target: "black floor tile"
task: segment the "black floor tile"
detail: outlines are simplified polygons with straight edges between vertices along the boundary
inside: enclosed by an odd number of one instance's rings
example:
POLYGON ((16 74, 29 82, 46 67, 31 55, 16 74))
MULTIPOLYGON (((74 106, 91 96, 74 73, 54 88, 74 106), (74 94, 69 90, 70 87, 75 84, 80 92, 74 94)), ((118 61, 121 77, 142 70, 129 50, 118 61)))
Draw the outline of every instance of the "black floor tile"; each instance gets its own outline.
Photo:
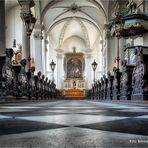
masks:
POLYGON ((78 127, 93 129, 98 130, 108 131, 124 133, 133 134, 143 135, 147 135, 148 137, 148 120, 144 119, 130 118, 129 119, 125 119, 113 121, 104 122, 92 124, 84 125, 78 127))
POLYGON ((82 114, 97 115, 110 116, 114 116, 129 117, 134 117, 138 116, 147 115, 148 113, 148 112, 127 112, 129 111, 125 112, 124 110, 124 112, 120 111, 105 111, 97 112, 93 111, 95 112, 85 113, 80 113, 82 114))
POLYGON ((4 119, 2 120, 1 118, 0 123, 0 135, 3 135, 12 134, 26 132, 37 131, 42 130, 53 129, 66 127, 66 126, 55 124, 42 122, 38 122, 25 120, 15 119, 15 118, 13 119, 4 119))

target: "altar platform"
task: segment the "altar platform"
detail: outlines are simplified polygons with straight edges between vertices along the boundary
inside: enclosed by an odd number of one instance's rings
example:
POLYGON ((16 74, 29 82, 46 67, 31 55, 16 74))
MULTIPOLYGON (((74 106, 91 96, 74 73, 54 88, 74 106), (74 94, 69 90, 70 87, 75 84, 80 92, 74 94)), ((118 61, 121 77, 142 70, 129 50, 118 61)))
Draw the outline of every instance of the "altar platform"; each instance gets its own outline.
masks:
POLYGON ((69 99, 67 98, 72 99, 85 99, 85 90, 74 89, 70 89, 68 90, 64 90, 63 94, 65 99, 66 98, 69 99))

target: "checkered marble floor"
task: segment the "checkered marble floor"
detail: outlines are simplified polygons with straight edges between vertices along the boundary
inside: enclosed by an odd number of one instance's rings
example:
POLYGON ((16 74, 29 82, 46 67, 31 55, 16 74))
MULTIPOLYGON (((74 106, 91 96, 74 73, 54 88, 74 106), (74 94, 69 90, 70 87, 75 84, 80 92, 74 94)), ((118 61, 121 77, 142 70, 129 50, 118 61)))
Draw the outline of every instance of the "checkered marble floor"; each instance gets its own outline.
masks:
POLYGON ((144 105, 123 103, 119 104, 112 102, 102 102, 83 100, 60 100, 62 101, 57 101, 37 103, 26 103, 0 104, 0 147, 23 147, 60 148, 90 148, 94 147, 98 148, 102 147, 106 148, 135 147, 140 148, 144 147, 148 147, 148 106, 144 105))

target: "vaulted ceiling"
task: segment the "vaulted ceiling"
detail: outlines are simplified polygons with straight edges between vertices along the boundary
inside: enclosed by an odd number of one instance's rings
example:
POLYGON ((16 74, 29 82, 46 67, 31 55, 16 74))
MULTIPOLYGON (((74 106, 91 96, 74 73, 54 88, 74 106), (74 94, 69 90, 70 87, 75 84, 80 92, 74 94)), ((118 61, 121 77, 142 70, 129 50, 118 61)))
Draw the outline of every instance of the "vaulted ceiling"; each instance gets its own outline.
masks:
MULTIPOLYGON (((54 47, 57 48, 61 48, 63 43, 68 39, 73 36, 77 37, 81 39, 85 42, 86 46, 86 48, 91 49, 94 45, 97 39, 101 39, 99 38, 102 37, 104 24, 106 23, 107 19, 109 0, 34 0, 35 2, 35 12, 36 16, 40 23, 44 25, 46 37, 50 37, 53 41, 56 46, 54 47)), ((8 9, 13 6, 17 4, 17 0, 6 0, 6 9, 8 9)))
POLYGON ((86 48, 88 49, 92 49, 97 39, 100 39, 100 35, 101 37, 103 33, 103 27, 107 20, 107 13, 108 1, 94 0, 47 0, 41 0, 40 3, 41 16, 41 20, 43 23, 45 27, 47 36, 48 36, 48 34, 55 44, 55 48, 61 48, 63 43, 70 39, 72 37, 77 37, 85 42, 86 48))
MULTIPOLYGON (((97 1, 93 0, 62 0, 54 1, 48 0, 50 1, 44 0, 46 1, 41 1, 41 18, 44 23, 45 27, 48 28, 47 31, 51 30, 55 25, 59 23, 64 21, 67 22, 67 20, 75 18, 78 18, 82 20, 83 21, 88 22, 91 24, 100 31, 101 34, 103 29, 103 26, 107 18, 107 16, 106 11, 104 6, 100 0, 97 1)), ((105 1, 104 2, 105 4, 105 1)))

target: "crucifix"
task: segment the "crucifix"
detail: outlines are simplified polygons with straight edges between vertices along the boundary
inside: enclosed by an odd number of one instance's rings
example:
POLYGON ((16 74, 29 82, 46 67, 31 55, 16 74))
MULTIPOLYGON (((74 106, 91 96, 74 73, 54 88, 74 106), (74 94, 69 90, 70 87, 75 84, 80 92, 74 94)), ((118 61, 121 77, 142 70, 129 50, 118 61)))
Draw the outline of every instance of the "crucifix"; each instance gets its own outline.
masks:
POLYGON ((76 47, 73 47, 73 52, 75 55, 76 51, 76 47))

